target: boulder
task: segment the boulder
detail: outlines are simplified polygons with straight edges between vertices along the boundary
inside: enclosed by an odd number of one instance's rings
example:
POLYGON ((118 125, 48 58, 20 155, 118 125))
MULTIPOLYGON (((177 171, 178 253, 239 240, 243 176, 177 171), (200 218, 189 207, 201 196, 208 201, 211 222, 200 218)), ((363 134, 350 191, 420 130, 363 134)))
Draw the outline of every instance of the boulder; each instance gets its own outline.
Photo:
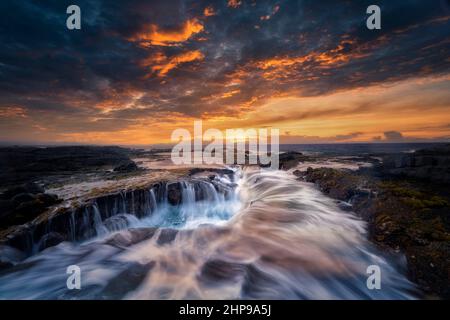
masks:
POLYGON ((59 199, 57 195, 53 194, 45 193, 41 193, 36 196, 37 200, 43 203, 44 206, 48 207, 61 202, 62 200, 63 199, 59 199))
POLYGON ((46 234, 40 239, 38 249, 40 251, 46 248, 57 245, 65 240, 64 236, 59 233, 55 232, 51 232, 46 234))
POLYGON ((283 153, 279 155, 279 168, 283 170, 288 170, 297 166, 299 162, 305 161, 307 157, 302 154, 303 153, 292 151, 284 153, 283 153))
POLYGON ((450 183, 450 145, 441 145, 443 146, 420 150, 413 153, 407 154, 391 154, 383 157, 383 163, 379 166, 382 172, 390 175, 410 177, 412 178, 448 184, 450 183))
POLYGON ((12 201, 19 204, 25 202, 33 201, 36 200, 36 196, 34 194, 28 193, 20 193, 16 195, 10 200, 12 201))
POLYGON ((19 225, 30 221, 42 213, 46 211, 49 207, 61 202, 56 195, 44 193, 44 190, 32 182, 31 184, 27 184, 10 189, 3 193, 2 198, 4 200, 0 200, 0 229, 3 229, 13 225, 19 225))
POLYGON ((43 193, 44 189, 35 183, 31 182, 27 183, 13 187, 3 192, 0 197, 3 199, 11 199, 20 194, 34 194, 43 193))
POLYGON ((15 207, 15 203, 13 201, 9 200, 0 200, 0 220, 5 217, 9 215, 15 207))
POLYGON ((168 185, 167 188, 167 199, 170 204, 174 206, 178 205, 181 203, 182 199, 181 185, 177 182, 178 183, 173 183, 168 185))
POLYGON ((442 242, 435 242, 424 247, 418 246, 408 248, 406 252, 406 256, 408 263, 408 272, 410 277, 424 289, 429 292, 438 292, 442 297, 447 299, 450 298, 450 279, 449 275, 450 265, 450 260, 448 259, 450 250, 450 244, 442 242))
POLYGON ((115 168, 114 167, 114 172, 131 172, 136 171, 139 169, 135 162, 130 160, 130 161, 124 163, 120 165, 115 168))

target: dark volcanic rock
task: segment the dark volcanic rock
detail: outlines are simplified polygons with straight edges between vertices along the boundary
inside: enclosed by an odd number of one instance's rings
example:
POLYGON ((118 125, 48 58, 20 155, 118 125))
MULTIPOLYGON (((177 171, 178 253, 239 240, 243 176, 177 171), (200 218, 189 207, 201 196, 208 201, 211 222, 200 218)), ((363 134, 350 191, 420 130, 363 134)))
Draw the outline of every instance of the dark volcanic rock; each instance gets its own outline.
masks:
POLYGON ((283 153, 279 155, 279 168, 283 170, 288 170, 298 165, 298 163, 304 161, 308 159, 308 157, 299 152, 290 151, 290 152, 283 153))
POLYGON ((23 185, 10 188, 0 195, 1 200, 0 201, 0 230, 8 227, 12 225, 22 224, 32 220, 40 214, 47 210, 47 208, 62 201, 55 195, 43 193, 44 191, 41 187, 33 183, 28 183, 23 185))
POLYGON ((408 271, 412 279, 417 279, 420 286, 430 292, 438 292, 444 297, 450 297, 449 275, 450 269, 450 260, 449 258, 450 246, 449 242, 435 242, 423 247, 421 246, 409 247, 406 252, 409 267, 408 271))
POLYGON ((383 161, 381 168, 384 173, 393 175, 410 177, 420 179, 443 183, 450 184, 450 145, 443 145, 443 146, 430 149, 419 150, 413 153, 405 154, 396 154, 383 157, 383 161))
POLYGON ((16 249, 9 246, 4 246, 0 245, 0 272, 4 270, 12 267, 16 264, 25 259, 25 255, 20 251, 16 249))
POLYGON ((129 232, 126 236, 122 233, 117 233, 108 238, 106 242, 110 245, 121 248, 124 248, 152 238, 158 229, 154 227, 150 228, 129 229, 129 232))
MULTIPOLYGON (((207 172, 215 173, 221 175, 226 175, 231 176, 235 173, 233 171, 229 169, 213 168, 193 168, 189 170, 189 176, 192 176, 200 173, 207 172)), ((212 177, 215 177, 215 175, 212 175, 212 177)))
POLYGON ((39 243, 38 248, 39 251, 49 247, 54 246, 66 240, 64 236, 59 233, 55 232, 52 232, 45 234, 41 239, 39 243))
POLYGON ((0 200, 0 220, 1 222, 2 218, 9 216, 16 206, 16 202, 15 204, 12 200, 0 200))
POLYGON ((45 193, 41 193, 36 195, 37 200, 41 202, 43 205, 47 207, 61 202, 62 200, 58 198, 58 196, 54 194, 45 193))
POLYGON ((11 199, 20 194, 34 194, 43 193, 44 189, 35 183, 31 182, 29 182, 24 184, 17 186, 12 187, 4 191, 0 196, 1 199, 11 199))
MULTIPOLYGON (((102 167, 115 167, 130 160, 128 155, 130 150, 118 147, 71 146, 66 146, 62 147, 49 147, 45 148, 31 147, 8 147, 0 148, 0 166, 2 169, 0 173, 0 188, 18 184, 54 175, 63 173, 84 172, 95 171, 102 167)), ((17 194, 26 192, 35 193, 42 193, 42 190, 31 191, 30 189, 22 190, 13 191, 17 194)))
POLYGON ((167 186, 167 199, 170 204, 175 206, 180 204, 182 200, 181 182, 176 182, 174 183, 172 183, 167 186))
POLYGON ((6 269, 10 268, 14 266, 14 264, 8 261, 0 261, 0 271, 4 269, 6 269))
POLYGON ((308 168, 306 172, 294 171, 294 174, 300 177, 304 177, 306 181, 316 183, 322 191, 334 198, 344 201, 349 201, 355 196, 365 196, 369 197, 371 193, 370 189, 368 189, 370 182, 368 177, 366 177, 354 174, 349 170, 337 170, 330 168, 322 168, 316 169, 308 168))
POLYGON ((10 200, 18 204, 26 202, 31 202, 36 200, 36 196, 30 193, 21 193, 16 195, 10 200))
MULTIPOLYGON (((292 151, 288 151, 279 154, 278 159, 278 168, 284 170, 288 170, 296 166, 300 162, 310 160, 310 157, 305 155, 300 152, 292 151)), ((237 163, 237 153, 235 149, 234 164, 257 165, 264 168, 271 167, 271 162, 267 163, 261 163, 261 157, 256 157, 256 163, 253 163, 251 155, 249 151, 245 151, 245 163, 237 163)), ((268 154, 269 158, 271 156, 270 151, 268 154)), ((193 169, 196 170, 202 170, 200 169, 193 169)))
POLYGON ((368 222, 369 232, 369 238, 381 247, 401 250, 407 255, 409 275, 411 279, 420 285, 423 290, 448 298, 450 285, 449 269, 450 255, 450 198, 447 194, 440 194, 440 189, 435 189, 433 184, 421 184, 403 179, 392 179, 382 176, 376 177, 347 170, 339 170, 327 168, 309 169, 305 172, 293 172, 301 179, 314 183, 324 192, 334 198, 351 203, 354 211, 368 222))
POLYGON ((105 288, 98 294, 98 298, 103 299, 112 300, 119 299, 123 299, 127 293, 136 289, 144 280, 155 266, 155 262, 151 262, 146 264, 132 263, 123 271, 121 272, 109 282, 105 288))
POLYGON ((168 244, 174 241, 178 233, 178 230, 174 229, 162 229, 157 241, 158 246, 159 245, 163 245, 168 244))
POLYGON ((114 172, 131 172, 136 171, 139 169, 135 162, 130 160, 114 168, 114 172))

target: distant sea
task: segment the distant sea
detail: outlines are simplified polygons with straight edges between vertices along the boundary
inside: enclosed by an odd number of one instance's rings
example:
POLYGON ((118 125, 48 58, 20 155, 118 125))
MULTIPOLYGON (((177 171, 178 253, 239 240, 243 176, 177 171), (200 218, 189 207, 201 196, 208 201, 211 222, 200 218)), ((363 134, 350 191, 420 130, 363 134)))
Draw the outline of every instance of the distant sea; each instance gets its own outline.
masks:
POLYGON ((286 144, 280 145, 280 151, 296 151, 308 154, 347 155, 379 154, 394 153, 400 153, 413 152, 417 150, 432 148, 449 143, 343 143, 341 144, 286 144))
MULTIPOLYGON (((406 143, 335 143, 313 144, 280 144, 280 152, 293 151, 301 152, 307 154, 318 154, 342 156, 370 154, 402 153, 411 152, 422 149, 426 149, 449 144, 449 142, 410 142, 406 143)), ((39 147, 44 148, 48 147, 69 146, 114 146, 112 145, 78 144, 71 143, 59 144, 25 144, 21 143, 17 144, 10 142, 0 142, 0 147, 39 147)), ((131 148, 147 150, 158 149, 165 149, 169 151, 173 148, 173 144, 156 144, 152 145, 117 145, 126 148, 131 148)), ((270 144, 268 148, 270 151, 270 144)))

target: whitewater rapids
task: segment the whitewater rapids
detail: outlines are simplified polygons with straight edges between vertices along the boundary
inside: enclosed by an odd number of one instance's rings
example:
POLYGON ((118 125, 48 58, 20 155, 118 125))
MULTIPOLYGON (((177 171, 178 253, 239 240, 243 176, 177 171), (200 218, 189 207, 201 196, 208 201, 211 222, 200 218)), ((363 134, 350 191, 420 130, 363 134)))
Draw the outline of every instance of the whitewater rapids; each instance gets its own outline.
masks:
POLYGON ((238 185, 233 196, 227 199, 211 190, 211 195, 201 202, 192 199, 193 192, 187 184, 183 190, 183 203, 175 209, 163 203, 150 217, 139 220, 125 213, 114 219, 126 221, 113 231, 102 224, 100 236, 82 243, 64 242, 41 252, 0 273, 0 299, 414 299, 417 293, 415 286, 404 276, 405 260, 401 257, 385 256, 366 240, 366 224, 351 212, 341 210, 334 200, 327 197, 309 183, 298 181, 290 172, 250 169, 236 172, 238 185), (68 290, 66 286, 68 265, 78 265, 81 270, 81 290, 68 290), (365 284, 369 275, 365 272, 371 264, 381 268, 381 290, 369 290, 365 284))

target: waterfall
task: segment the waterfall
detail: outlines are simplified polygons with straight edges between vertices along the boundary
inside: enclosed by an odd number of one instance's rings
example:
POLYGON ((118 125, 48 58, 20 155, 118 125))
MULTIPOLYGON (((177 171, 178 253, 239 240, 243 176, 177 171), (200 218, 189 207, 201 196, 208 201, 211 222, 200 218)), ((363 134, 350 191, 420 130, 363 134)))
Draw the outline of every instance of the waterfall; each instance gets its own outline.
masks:
POLYGON ((126 207, 126 198, 124 194, 123 193, 123 192, 120 193, 122 204, 122 209, 120 210, 123 210, 119 213, 125 213, 127 212, 126 207))
POLYGON ((109 231, 103 223, 100 212, 98 208, 97 203, 94 203, 92 207, 93 213, 94 228, 97 236, 102 236, 108 234, 109 231))
MULTIPOLYGON (((160 203, 155 202, 154 212, 149 216, 140 221, 140 226, 152 227, 189 228, 194 228, 202 224, 218 224, 226 222, 238 209, 240 205, 235 186, 228 182, 216 188, 212 182, 205 180, 199 180, 193 179, 188 181, 181 181, 166 185, 164 189, 164 198, 160 203), (168 201, 170 192, 179 192, 180 196, 180 203, 175 205, 168 201), (228 191, 229 196, 225 195, 228 191)), ((154 199, 154 193, 151 198, 154 199)))
MULTIPOLYGON (((153 187, 149 192, 150 196, 149 207, 150 210, 157 210, 158 207, 155 194, 153 187)), ((148 215, 151 213, 149 212, 147 215, 148 215)))

